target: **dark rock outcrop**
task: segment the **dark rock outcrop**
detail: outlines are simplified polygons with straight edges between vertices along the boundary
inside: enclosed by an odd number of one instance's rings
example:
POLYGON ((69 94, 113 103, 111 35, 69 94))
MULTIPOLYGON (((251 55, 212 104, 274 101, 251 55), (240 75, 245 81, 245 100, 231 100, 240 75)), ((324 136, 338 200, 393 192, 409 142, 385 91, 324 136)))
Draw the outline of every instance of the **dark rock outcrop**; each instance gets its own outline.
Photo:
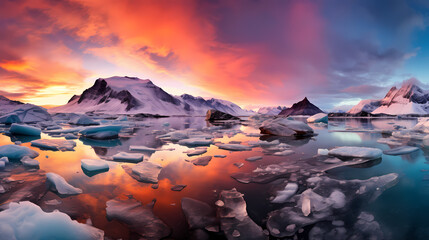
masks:
POLYGON ((323 111, 313 104, 305 97, 303 100, 292 105, 292 107, 281 111, 279 114, 279 115, 283 115, 287 116, 292 115, 313 115, 318 113, 322 113, 323 111))
POLYGON ((240 118, 234 116, 227 113, 226 113, 213 109, 209 110, 208 110, 206 114, 206 120, 209 121, 226 120, 240 120, 240 118))

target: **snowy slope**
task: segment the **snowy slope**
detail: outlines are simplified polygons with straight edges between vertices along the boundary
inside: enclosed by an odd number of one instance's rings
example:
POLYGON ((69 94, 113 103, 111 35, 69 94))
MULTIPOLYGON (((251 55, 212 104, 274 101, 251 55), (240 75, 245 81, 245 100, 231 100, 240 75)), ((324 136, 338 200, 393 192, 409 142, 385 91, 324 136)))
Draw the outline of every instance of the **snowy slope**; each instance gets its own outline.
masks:
POLYGON ((67 104, 62 106, 50 109, 53 112, 66 112, 83 113, 91 111, 109 113, 125 113, 129 114, 144 113, 166 115, 204 115, 206 111, 213 108, 233 115, 250 115, 251 113, 242 109, 237 105, 227 101, 216 99, 210 99, 206 100, 200 97, 195 97, 186 94, 178 97, 172 96, 154 84, 149 80, 144 80, 132 77, 112 77, 104 79, 97 79, 92 87, 87 89, 80 96, 73 96, 67 104))
POLYGON ((381 100, 365 99, 367 100, 362 100, 356 105, 347 112, 348 113, 352 114, 356 114, 363 111, 364 112, 370 113, 372 112, 379 107, 380 107, 381 103, 381 100))
POLYGON ((363 100, 349 111, 348 113, 356 114, 361 111, 365 111, 374 114, 388 114, 392 115, 415 114, 429 114, 429 91, 424 90, 417 86, 417 82, 413 81, 407 81, 402 84, 401 88, 392 87, 382 100, 363 100))
POLYGON ((29 123, 43 121, 48 121, 52 119, 50 115, 45 108, 40 107, 32 104, 25 104, 21 102, 11 100, 3 96, 0 96, 0 123, 10 123, 11 119, 16 118, 13 122, 17 122, 17 119, 19 119, 18 123, 19 122, 29 123))
POLYGON ((257 112, 258 114, 273 115, 277 115, 283 110, 287 109, 287 107, 277 106, 273 106, 275 107, 263 107, 259 108, 257 112))

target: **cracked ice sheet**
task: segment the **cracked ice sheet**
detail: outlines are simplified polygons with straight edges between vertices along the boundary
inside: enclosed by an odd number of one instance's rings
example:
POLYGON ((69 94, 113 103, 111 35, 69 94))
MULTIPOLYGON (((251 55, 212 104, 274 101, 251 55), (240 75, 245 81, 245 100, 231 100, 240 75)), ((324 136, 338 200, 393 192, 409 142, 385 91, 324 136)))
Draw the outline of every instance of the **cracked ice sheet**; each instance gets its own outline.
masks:
POLYGON ((329 220, 333 220, 337 217, 345 214, 358 202, 369 202, 374 201, 377 197, 381 195, 383 191, 395 185, 398 180, 398 174, 392 173, 383 176, 375 177, 365 180, 338 180, 323 176, 315 182, 315 188, 309 188, 300 194, 294 196, 290 201, 295 206, 288 206, 270 213, 267 222, 267 227, 273 237, 282 237, 293 236, 296 232, 300 228, 320 222, 329 220))

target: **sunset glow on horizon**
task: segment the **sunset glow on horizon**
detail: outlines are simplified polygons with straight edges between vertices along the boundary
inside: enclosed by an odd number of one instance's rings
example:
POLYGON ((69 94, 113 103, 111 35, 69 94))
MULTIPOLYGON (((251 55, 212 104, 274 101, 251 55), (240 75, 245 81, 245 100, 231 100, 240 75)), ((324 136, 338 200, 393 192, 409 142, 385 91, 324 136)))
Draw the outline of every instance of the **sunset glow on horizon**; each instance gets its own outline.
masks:
POLYGON ((186 93, 197 96, 212 97, 228 100, 243 106, 280 105, 289 106, 306 96, 323 109, 329 110, 340 105, 353 105, 362 99, 383 97, 389 88, 411 78, 416 78, 424 84, 429 83, 429 72, 423 63, 428 56, 427 14, 429 5, 422 1, 312 1, 308 0, 296 1, 192 1, 131 1, 95 0, 91 1, 75 0, 60 1, 42 0, 0 1, 0 81, 2 85, 0 94, 12 99, 44 106, 63 105, 75 94, 79 94, 92 85, 96 79, 114 76, 132 76, 151 80, 166 91, 174 95, 186 93))

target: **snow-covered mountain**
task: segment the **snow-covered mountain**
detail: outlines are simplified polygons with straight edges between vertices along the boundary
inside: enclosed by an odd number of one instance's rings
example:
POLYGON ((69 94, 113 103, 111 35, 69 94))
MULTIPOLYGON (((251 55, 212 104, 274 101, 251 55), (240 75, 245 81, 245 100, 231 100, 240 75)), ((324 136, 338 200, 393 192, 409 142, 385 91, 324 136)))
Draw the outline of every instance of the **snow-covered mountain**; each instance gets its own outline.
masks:
POLYGON ((174 96, 169 94, 149 80, 145 80, 133 77, 112 77, 103 79, 101 78, 96 80, 93 86, 87 89, 80 95, 73 96, 66 105, 61 106, 50 109, 51 112, 66 112, 83 113, 87 112, 124 113, 130 114, 141 113, 157 114, 170 116, 175 115, 204 115, 210 109, 214 109, 234 115, 239 116, 251 115, 252 112, 244 110, 237 105, 231 102, 212 98, 206 99, 185 94, 180 96, 174 96))
POLYGON ((258 114, 273 115, 277 115, 283 110, 287 109, 287 107, 283 106, 275 106, 273 107, 263 107, 259 108, 257 112, 258 114))
POLYGON ((402 84, 401 88, 392 87, 382 100, 363 100, 347 112, 351 114, 356 114, 363 111, 374 114, 404 115, 405 114, 417 114, 421 115, 425 114, 429 114, 429 91, 420 88, 415 81, 407 81, 402 84))
POLYGON ((322 113, 323 111, 313 104, 305 97, 304 99, 299 102, 293 104, 292 107, 281 111, 279 114, 280 115, 287 115, 285 116, 294 115, 313 115, 318 113, 322 113))

